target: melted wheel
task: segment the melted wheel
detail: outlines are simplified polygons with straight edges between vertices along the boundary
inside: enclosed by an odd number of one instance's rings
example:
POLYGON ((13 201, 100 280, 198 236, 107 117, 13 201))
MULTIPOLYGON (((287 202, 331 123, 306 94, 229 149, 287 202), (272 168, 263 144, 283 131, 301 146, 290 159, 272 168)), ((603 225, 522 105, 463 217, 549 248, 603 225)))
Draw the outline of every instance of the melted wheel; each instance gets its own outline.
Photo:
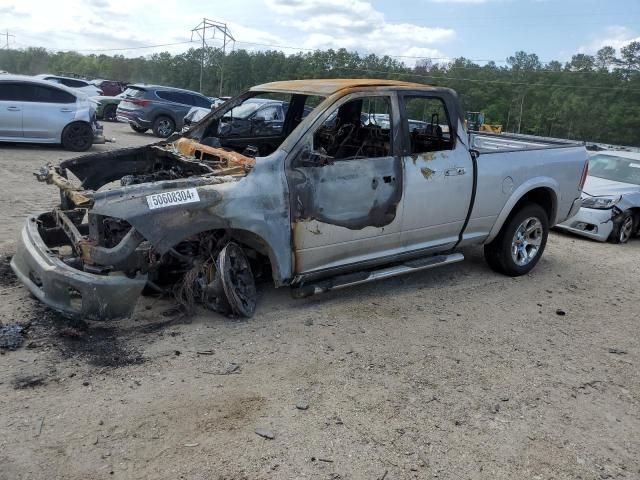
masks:
POLYGON ((234 314, 243 317, 251 317, 255 311, 257 293, 254 279, 249 262, 243 250, 235 243, 231 242, 224 247, 218 257, 222 283, 223 288, 230 306, 234 314))

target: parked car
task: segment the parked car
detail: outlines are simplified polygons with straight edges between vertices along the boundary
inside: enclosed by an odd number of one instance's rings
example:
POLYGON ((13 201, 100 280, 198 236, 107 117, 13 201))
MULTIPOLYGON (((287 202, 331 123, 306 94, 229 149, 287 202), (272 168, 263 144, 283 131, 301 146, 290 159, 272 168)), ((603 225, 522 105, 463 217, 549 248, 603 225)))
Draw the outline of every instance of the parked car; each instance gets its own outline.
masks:
POLYGON ((19 279, 43 302, 66 315, 105 319, 129 316, 143 288, 172 293, 186 306, 199 302, 207 308, 240 316, 252 316, 256 306, 256 277, 271 278, 277 287, 290 286, 299 297, 461 261, 463 247, 483 245, 488 265, 511 277, 528 273, 540 261, 550 227, 575 214, 581 206, 581 189, 586 175, 587 152, 581 143, 468 133, 454 90, 391 80, 333 79, 274 82, 260 85, 226 103, 175 141, 88 155, 43 168, 37 179, 60 186, 60 207, 28 217, 11 264, 19 279), (228 127, 230 119, 245 110, 255 111, 254 98, 270 94, 286 97, 287 110, 279 128, 234 130, 228 127), (390 115, 392 128, 361 124, 362 112, 390 115), (407 117, 426 124, 411 131, 407 117), (119 180, 121 188, 101 188, 119 180), (72 173, 81 186, 65 180, 72 173))
POLYGON ((15 75, 3 75, 0 79, 0 141, 39 143, 61 143, 66 149, 74 151, 84 151, 90 148, 93 143, 104 143, 102 128, 96 121, 95 112, 96 104, 85 95, 67 87, 32 77, 15 75))
POLYGON ((183 125, 182 132, 186 132, 191 126, 197 123, 205 117, 209 113, 212 111, 212 108, 192 107, 187 114, 183 119, 183 125))
POLYGON ((560 229, 602 242, 625 243, 633 236, 638 234, 640 229, 640 153, 620 151, 604 151, 590 154, 589 171, 582 195, 582 205, 577 215, 558 225, 560 229))
POLYGON ((34 77, 54 83, 60 84, 83 93, 90 97, 95 96, 102 95, 103 91, 96 86, 85 80, 61 76, 46 74, 41 74, 34 77))
POLYGON ((196 92, 168 87, 137 84, 128 86, 124 93, 124 97, 118 106, 116 114, 118 121, 129 123, 132 129, 142 134, 151 128, 156 136, 165 138, 182 129, 184 117, 193 106, 210 109, 212 104, 211 99, 196 92))
POLYGON ((99 79, 95 79, 89 82, 103 91, 103 95, 113 97, 118 95, 122 93, 125 89, 124 84, 121 82, 99 79))
POLYGON ((122 99, 125 97, 124 92, 114 96, 97 96, 92 98, 97 104, 96 114, 98 119, 102 119, 108 121, 117 121, 117 108, 122 99))

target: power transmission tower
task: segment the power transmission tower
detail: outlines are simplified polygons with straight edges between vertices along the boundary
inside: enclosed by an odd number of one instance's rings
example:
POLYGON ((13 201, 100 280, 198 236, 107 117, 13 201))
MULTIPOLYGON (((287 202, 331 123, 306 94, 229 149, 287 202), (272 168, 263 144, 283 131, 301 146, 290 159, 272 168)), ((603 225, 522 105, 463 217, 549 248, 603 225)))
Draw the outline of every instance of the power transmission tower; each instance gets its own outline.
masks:
POLYGON ((11 37, 15 38, 15 35, 9 34, 8 30, 7 28, 6 33, 0 34, 0 35, 5 37, 6 38, 5 47, 8 51, 9 47, 9 38, 11 37))
POLYGON ((226 46, 232 42, 235 46, 235 39, 232 35, 226 23, 216 21, 205 18, 204 17, 202 22, 192 29, 192 35, 191 39, 193 40, 193 34, 196 33, 200 38, 202 42, 200 79, 200 93, 202 93, 202 87, 204 67, 205 50, 207 46, 207 28, 212 32, 210 39, 214 39, 218 31, 222 36, 222 61, 217 64, 220 70, 220 75, 219 96, 222 96, 224 68, 224 63, 226 56, 226 46))

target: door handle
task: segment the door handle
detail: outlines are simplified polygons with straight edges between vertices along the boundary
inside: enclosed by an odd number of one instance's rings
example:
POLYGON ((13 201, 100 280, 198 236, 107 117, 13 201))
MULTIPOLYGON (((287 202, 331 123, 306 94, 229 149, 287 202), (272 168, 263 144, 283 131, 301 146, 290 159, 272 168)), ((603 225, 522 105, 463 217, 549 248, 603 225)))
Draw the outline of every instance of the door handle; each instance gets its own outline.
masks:
POLYGON ((60 111, 65 113, 69 113, 74 111, 73 110, 68 108, 61 108, 60 111))
POLYGON ((10 106, 6 108, 8 109, 6 110, 11 111, 20 111, 20 108, 16 106, 10 106))
POLYGON ((449 169, 445 171, 445 176, 452 176, 463 175, 467 172, 466 171, 464 167, 457 167, 455 168, 449 169))

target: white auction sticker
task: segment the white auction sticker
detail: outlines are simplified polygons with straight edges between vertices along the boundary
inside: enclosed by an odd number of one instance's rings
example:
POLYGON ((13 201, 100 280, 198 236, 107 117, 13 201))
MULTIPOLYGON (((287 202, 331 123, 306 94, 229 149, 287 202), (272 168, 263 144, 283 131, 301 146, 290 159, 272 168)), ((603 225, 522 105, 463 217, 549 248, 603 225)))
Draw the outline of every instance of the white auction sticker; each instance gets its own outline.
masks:
POLYGON ((146 196, 149 208, 152 209, 162 208, 177 205, 198 202, 200 201, 198 193, 195 188, 188 188, 190 189, 185 189, 159 193, 146 196))

